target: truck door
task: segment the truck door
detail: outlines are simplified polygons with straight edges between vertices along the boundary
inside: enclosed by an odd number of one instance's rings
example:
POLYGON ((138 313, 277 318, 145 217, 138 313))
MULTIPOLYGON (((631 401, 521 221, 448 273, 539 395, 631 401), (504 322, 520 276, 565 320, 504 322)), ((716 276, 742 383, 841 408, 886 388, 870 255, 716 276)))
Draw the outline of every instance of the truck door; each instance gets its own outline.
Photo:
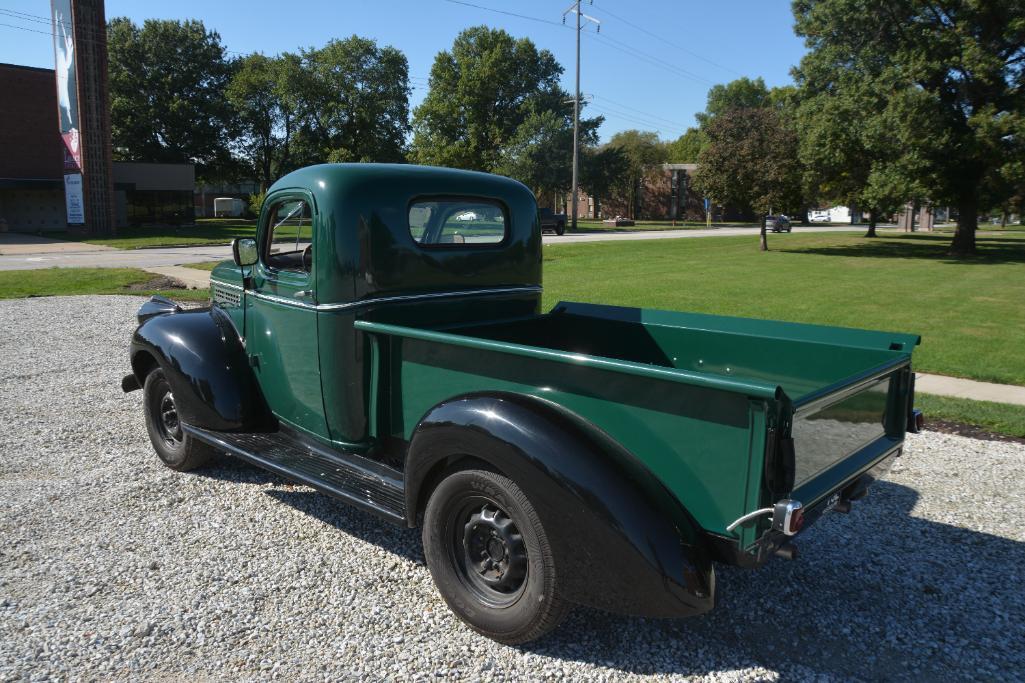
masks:
POLYGON ((261 257, 254 268, 251 295, 246 297, 246 336, 247 350, 268 405, 278 418, 315 435, 327 437, 321 386, 318 344, 313 248, 317 220, 314 203, 310 194, 300 191, 281 191, 268 196, 265 201, 257 236, 261 257))

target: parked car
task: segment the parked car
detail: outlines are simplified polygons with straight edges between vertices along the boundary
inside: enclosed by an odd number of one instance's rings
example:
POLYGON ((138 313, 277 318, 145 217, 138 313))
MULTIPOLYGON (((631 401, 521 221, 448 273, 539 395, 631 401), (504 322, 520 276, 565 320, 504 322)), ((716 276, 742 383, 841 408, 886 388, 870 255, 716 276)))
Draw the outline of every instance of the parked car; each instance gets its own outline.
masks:
POLYGON ((187 310, 156 296, 139 310, 123 391, 142 390, 146 428, 157 455, 169 468, 184 472, 204 465, 225 452, 404 527, 421 527, 427 565, 440 593, 454 613, 476 631, 501 642, 522 644, 554 628, 573 604, 649 617, 679 617, 707 612, 717 601, 713 563, 757 568, 776 556, 795 558, 795 538, 828 511, 848 512, 902 451, 906 432, 918 430, 921 415, 912 409, 915 335, 567 302, 542 313, 542 243, 534 197, 520 182, 481 173, 404 165, 339 164, 310 167, 287 174, 270 189, 253 236, 234 240, 233 260, 216 266, 211 275, 211 306, 187 310))
POLYGON ((789 218, 785 215, 781 214, 777 216, 766 216, 766 228, 775 233, 786 232, 792 232, 792 227, 789 218))
POLYGON ((563 235, 565 231, 567 220, 566 214, 562 213, 556 214, 549 208, 540 208, 538 211, 542 231, 548 230, 553 231, 558 235, 563 235))

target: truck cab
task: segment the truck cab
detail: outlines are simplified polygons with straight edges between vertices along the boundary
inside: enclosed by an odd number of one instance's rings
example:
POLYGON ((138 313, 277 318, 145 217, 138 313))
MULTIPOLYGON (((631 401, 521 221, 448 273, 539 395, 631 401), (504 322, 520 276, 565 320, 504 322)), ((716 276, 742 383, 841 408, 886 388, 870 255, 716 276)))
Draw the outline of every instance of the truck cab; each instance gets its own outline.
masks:
POLYGON ((714 562, 755 568, 777 555, 793 557, 796 537, 826 511, 848 511, 901 452, 905 434, 921 426, 913 402, 911 353, 920 340, 914 335, 565 302, 542 312, 541 226, 534 197, 520 182, 481 173, 404 165, 332 164, 301 169, 281 178, 268 192, 253 236, 234 241, 233 258, 211 272, 211 306, 188 310, 156 297, 140 309, 123 390, 142 390, 147 429, 159 459, 174 470, 200 469, 225 452, 400 525, 421 528, 428 567, 444 600, 469 627, 504 643, 524 643, 554 628, 573 604, 650 617, 679 617, 707 612, 715 603, 714 562))

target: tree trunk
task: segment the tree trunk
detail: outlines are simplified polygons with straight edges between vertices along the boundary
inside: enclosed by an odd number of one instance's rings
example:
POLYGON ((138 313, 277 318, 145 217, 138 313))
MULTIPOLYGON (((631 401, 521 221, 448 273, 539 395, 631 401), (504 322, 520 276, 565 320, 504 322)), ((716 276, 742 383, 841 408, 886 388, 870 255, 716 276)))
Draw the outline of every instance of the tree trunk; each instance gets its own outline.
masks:
POLYGON ((976 235, 978 215, 976 198, 973 196, 962 199, 958 204, 959 214, 957 226, 949 253, 960 256, 976 254, 976 235))
POLYGON ((874 238, 878 236, 876 230, 876 225, 877 221, 876 219, 878 211, 872 209, 870 216, 869 222, 868 229, 864 237, 869 238, 874 238))
POLYGON ((767 237, 766 224, 766 217, 764 214, 761 219, 760 238, 760 251, 768 251, 767 237))

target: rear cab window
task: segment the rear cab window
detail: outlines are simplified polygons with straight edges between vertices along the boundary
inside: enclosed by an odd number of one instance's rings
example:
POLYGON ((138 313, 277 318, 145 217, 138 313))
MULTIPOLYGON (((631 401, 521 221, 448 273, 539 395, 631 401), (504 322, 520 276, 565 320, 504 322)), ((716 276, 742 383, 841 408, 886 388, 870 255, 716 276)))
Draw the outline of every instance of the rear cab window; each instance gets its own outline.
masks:
POLYGON ((508 233, 509 222, 505 207, 496 201, 474 198, 440 198, 416 200, 410 206, 408 216, 410 234, 413 240, 422 246, 471 247, 483 245, 497 245, 504 242, 508 233))

